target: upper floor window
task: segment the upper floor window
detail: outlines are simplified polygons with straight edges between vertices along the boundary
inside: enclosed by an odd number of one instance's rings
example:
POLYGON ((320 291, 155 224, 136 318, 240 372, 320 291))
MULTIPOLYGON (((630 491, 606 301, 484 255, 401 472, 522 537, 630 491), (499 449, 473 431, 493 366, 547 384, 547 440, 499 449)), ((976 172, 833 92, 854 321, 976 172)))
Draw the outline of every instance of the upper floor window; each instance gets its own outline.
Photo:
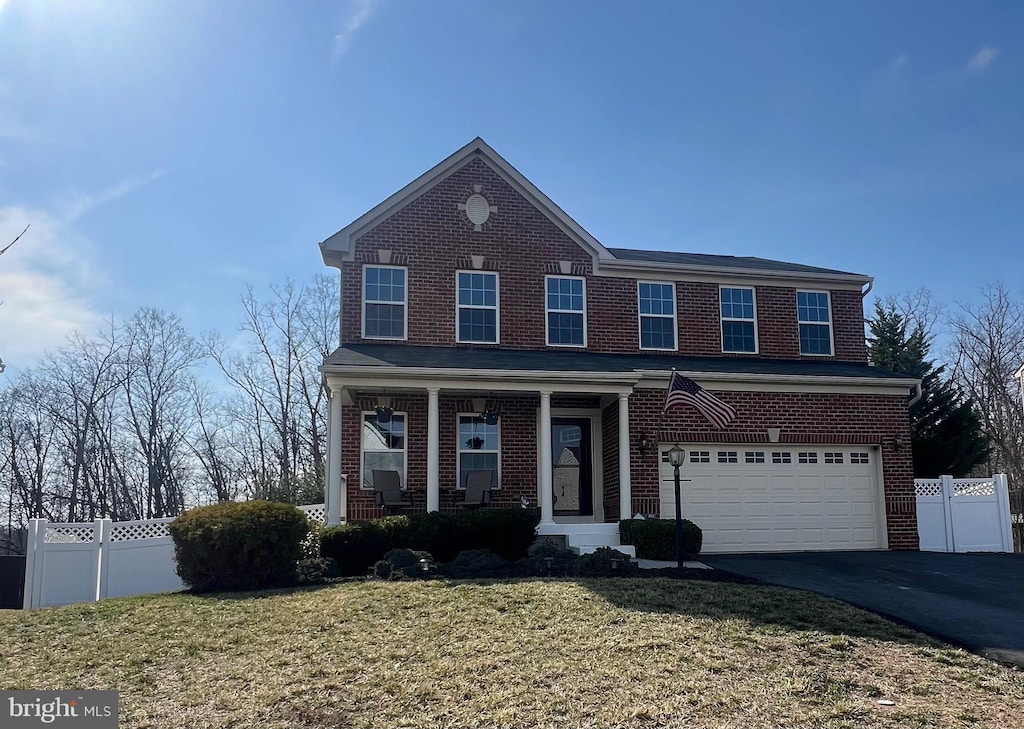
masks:
POLYGON ((720 287, 720 306, 723 352, 757 353, 755 303, 754 288, 720 287))
POLYGON ((363 338, 406 339, 407 303, 406 269, 402 267, 369 265, 364 267, 363 312, 363 338))
POLYGON ((797 303, 800 349, 801 355, 811 355, 828 356, 832 355, 832 329, 830 307, 830 297, 828 292, 802 291, 797 291, 797 303))
POLYGON ((676 322, 675 283, 638 282, 639 309, 640 349, 676 350, 676 322))
POLYGON ((498 273, 473 271, 473 272, 457 272, 457 343, 499 343, 498 309, 498 273))
POLYGON ((581 278, 548 276, 546 280, 546 310, 547 344, 553 346, 571 346, 582 347, 586 346, 586 324, 585 281, 581 278))

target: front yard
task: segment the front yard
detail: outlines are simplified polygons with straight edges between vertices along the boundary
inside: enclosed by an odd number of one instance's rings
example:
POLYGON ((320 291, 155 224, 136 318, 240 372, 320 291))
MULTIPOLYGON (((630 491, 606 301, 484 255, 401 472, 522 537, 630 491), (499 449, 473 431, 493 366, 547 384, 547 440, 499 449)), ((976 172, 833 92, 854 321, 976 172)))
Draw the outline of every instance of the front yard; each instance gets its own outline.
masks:
POLYGON ((164 596, 126 599, 28 613, 0 611, 0 688, 115 688, 121 691, 122 727, 393 727, 574 726, 845 727, 1019 726, 1024 723, 1024 674, 932 641, 863 611, 818 596, 776 588, 658 579, 483 582, 356 582, 299 591, 221 597, 164 596), (892 699, 896 706, 880 706, 877 699, 892 699))

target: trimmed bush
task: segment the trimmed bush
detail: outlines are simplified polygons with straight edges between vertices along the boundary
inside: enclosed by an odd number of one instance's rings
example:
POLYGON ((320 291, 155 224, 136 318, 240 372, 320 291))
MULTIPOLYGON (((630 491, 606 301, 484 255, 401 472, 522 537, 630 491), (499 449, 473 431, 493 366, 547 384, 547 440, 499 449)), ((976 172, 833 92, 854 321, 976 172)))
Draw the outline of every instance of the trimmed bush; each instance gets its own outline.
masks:
POLYGON ((439 562, 451 562, 460 552, 479 549, 488 550, 507 560, 515 560, 524 557, 534 537, 540 514, 535 509, 483 509, 454 513, 432 512, 358 522, 323 529, 321 533, 321 555, 335 559, 344 575, 363 575, 391 549, 404 548, 428 552, 439 562))
POLYGON ((526 574, 532 576, 542 576, 563 577, 573 574, 579 555, 564 548, 550 542, 546 542, 538 545, 532 549, 530 555, 525 559, 517 563, 526 574))
POLYGON ((454 560, 449 563, 440 566, 439 572, 442 576, 455 579, 496 578, 507 577, 512 574, 514 567, 513 563, 488 550, 478 549, 460 552, 454 560))
MULTIPOLYGON (((621 544, 634 545, 638 558, 657 560, 675 560, 675 521, 664 519, 632 519, 619 521, 621 544)), ((695 559, 702 549, 702 530, 691 521, 682 519, 683 552, 685 559, 695 559)))
POLYGON ((179 515, 168 527, 174 542, 178 576, 194 591, 249 590, 294 584, 297 579, 297 561, 303 557, 302 542, 309 532, 309 523, 305 513, 291 505, 264 501, 228 502, 192 509, 179 515))
POLYGON ((427 552, 404 549, 392 549, 385 554, 383 559, 379 560, 374 566, 374 574, 379 577, 395 580, 407 578, 423 577, 422 559, 432 560, 431 555, 427 552))
POLYGON ((601 547, 591 553, 580 555, 576 562, 574 571, 576 575, 587 577, 607 577, 628 576, 636 573, 639 569, 638 565, 632 561, 631 556, 608 547, 601 547))

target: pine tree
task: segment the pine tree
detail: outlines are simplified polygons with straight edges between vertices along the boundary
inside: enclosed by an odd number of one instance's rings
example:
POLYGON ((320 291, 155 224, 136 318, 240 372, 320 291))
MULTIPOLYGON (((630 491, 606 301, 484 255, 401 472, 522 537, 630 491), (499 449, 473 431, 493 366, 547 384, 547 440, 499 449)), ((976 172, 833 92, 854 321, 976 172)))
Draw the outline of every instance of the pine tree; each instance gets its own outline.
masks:
POLYGON ((950 380, 943 377, 945 366, 936 367, 929 357, 930 341, 921 325, 911 327, 893 303, 875 302, 875 318, 869 321, 869 356, 873 365, 922 380, 922 397, 910 409, 914 473, 917 478, 934 478, 944 474, 959 477, 966 475, 978 464, 985 462, 989 453, 989 444, 982 431, 982 424, 970 401, 964 397, 950 380))

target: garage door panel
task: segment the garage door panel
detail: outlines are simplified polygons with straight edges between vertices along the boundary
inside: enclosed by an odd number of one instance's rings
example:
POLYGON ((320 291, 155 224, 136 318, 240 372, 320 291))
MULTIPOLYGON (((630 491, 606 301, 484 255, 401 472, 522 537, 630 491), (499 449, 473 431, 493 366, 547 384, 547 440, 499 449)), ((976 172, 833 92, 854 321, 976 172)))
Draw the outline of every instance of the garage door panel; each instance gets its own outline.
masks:
MULTIPOLYGON (((776 450, 764 445, 731 444, 725 447, 709 445, 687 450, 687 461, 681 469, 681 486, 683 515, 703 528, 705 552, 852 549, 880 548, 882 536, 875 459, 878 455, 865 447, 799 446, 776 450), (692 452, 698 453, 698 462, 691 462, 692 452)), ((674 518, 672 467, 663 461, 661 474, 662 517, 674 518)))

